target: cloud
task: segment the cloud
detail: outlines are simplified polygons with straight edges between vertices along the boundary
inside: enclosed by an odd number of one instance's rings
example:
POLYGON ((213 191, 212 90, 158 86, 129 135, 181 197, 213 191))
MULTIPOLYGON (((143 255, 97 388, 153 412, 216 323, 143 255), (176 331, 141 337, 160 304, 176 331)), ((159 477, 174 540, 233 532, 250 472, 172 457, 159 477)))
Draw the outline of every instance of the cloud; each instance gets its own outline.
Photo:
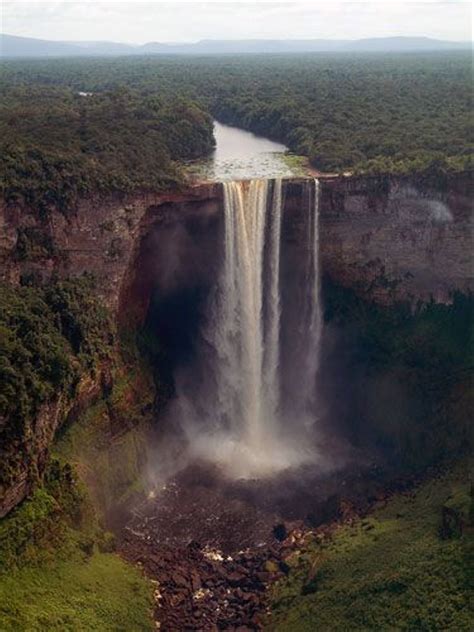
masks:
POLYGON ((355 2, 351 1, 341 2, 328 0, 312 2, 224 2, 216 0, 212 2, 157 2, 100 0, 37 2, 16 0, 4 2, 2 6, 3 31, 10 34, 59 40, 101 40, 143 43, 149 41, 192 41, 203 39, 285 38, 289 39, 318 38, 355 39, 365 37, 400 35, 420 35, 453 40, 471 40, 472 3, 458 0, 389 1, 355 2))

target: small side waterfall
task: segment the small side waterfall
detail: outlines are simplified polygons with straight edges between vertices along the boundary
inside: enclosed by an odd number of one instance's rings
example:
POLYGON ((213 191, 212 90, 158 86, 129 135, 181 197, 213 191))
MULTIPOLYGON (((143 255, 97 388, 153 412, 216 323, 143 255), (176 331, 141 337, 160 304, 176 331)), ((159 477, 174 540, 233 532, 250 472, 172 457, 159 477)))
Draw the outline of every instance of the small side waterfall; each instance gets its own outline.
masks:
POLYGON ((267 318, 265 334, 265 359, 264 366, 266 407, 269 418, 277 419, 279 404, 280 378, 279 374, 280 344, 280 318, 281 314, 280 295, 280 254, 281 232, 282 198, 282 179, 275 179, 273 186, 273 196, 270 215, 269 260, 268 303, 267 318))
POLYGON ((307 351, 303 355, 305 362, 305 379, 302 385, 302 397, 308 406, 314 405, 316 376, 319 368, 320 352, 320 346, 323 320, 322 313, 319 247, 319 203, 320 199, 319 188, 319 181, 315 178, 314 185, 314 205, 308 204, 307 232, 307 250, 308 254, 306 276, 307 295, 306 310, 306 320, 303 324, 303 346, 307 351))
POLYGON ((260 475, 299 464, 308 459, 307 442, 302 435, 308 427, 308 409, 316 405, 314 398, 316 373, 318 369, 322 321, 319 270, 319 183, 315 180, 314 195, 310 196, 306 218, 307 254, 302 305, 296 307, 300 320, 299 331, 294 332, 294 344, 301 348, 298 371, 302 373, 298 392, 294 392, 295 405, 293 418, 283 419, 280 407, 280 386, 284 377, 280 363, 281 305, 280 277, 283 194, 282 179, 269 180, 229 181, 223 183, 225 227, 224 262, 205 337, 214 352, 212 389, 205 406, 205 415, 212 419, 212 435, 198 442, 205 451, 216 450, 228 466, 230 461, 238 462, 238 476, 260 475))

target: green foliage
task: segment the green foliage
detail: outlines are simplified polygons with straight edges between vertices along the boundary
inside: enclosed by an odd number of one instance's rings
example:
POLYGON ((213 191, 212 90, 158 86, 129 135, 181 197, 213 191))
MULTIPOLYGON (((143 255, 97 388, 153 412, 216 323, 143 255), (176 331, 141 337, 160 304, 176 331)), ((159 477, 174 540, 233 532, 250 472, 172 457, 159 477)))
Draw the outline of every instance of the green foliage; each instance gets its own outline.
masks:
POLYGON ((387 172, 404 173, 416 170, 435 169, 460 170, 472 167, 472 106, 470 53, 462 52, 406 54, 328 54, 203 57, 140 57, 125 59, 15 60, 4 62, 3 107, 0 111, 3 189, 10 198, 20 194, 30 200, 39 199, 44 207, 54 202, 68 209, 77 195, 99 190, 163 187, 177 182, 180 176, 169 160, 186 160, 207 155, 212 148, 211 121, 206 111, 225 123, 236 125, 287 144, 295 153, 307 156, 316 167, 326 171, 347 169, 370 173, 387 172), (78 91, 93 92, 93 96, 79 96, 78 91))
POLYGON ((69 343, 74 353, 85 368, 92 368, 100 359, 104 359, 113 343, 112 328, 108 313, 98 299, 95 293, 96 288, 94 279, 88 275, 78 279, 61 281, 45 287, 45 298, 53 313, 62 335, 69 343))
POLYGON ((86 631, 93 630, 127 631, 152 629, 151 614, 151 590, 149 584, 138 571, 107 551, 113 550, 113 536, 98 529, 93 512, 69 465, 54 459, 48 468, 44 486, 37 489, 34 494, 0 522, 0 629, 5 631, 56 630, 86 631))
POLYGON ((70 465, 54 458, 49 464, 45 476, 44 486, 38 488, 31 497, 20 505, 6 518, 0 521, 0 569, 9 570, 28 564, 38 565, 55 558, 57 549, 63 548, 65 553, 69 546, 73 548, 85 540, 93 540, 96 535, 96 528, 91 518, 91 511, 87 504, 85 495, 77 481, 70 465), (83 531, 78 530, 83 526, 83 531))
POLYGON ((119 86, 110 91, 83 97, 64 86, 52 88, 48 85, 4 88, 3 106, 0 110, 0 191, 7 201, 22 200, 45 217, 52 206, 65 213, 73 211, 78 197, 97 192, 147 190, 159 191, 182 182, 182 176, 174 161, 195 158, 209 153, 213 149, 212 119, 194 103, 185 99, 163 101, 153 96, 148 97, 119 86))
POLYGON ((0 284, 0 415, 2 422, 0 429, 0 486, 7 486, 17 469, 28 456, 28 443, 31 437, 31 425, 40 407, 58 396, 73 397, 78 382, 83 374, 92 372, 110 353, 114 340, 113 331, 107 313, 93 294, 94 282, 89 276, 78 279, 53 283, 42 287, 27 286, 14 288, 5 284, 0 284))
POLYGON ((41 568, 26 567, 7 576, 0 574, 0 628, 5 632, 55 631, 60 632, 89 632, 93 631, 108 632, 150 632, 154 629, 151 615, 152 605, 150 585, 136 569, 130 567, 114 554, 94 552, 89 559, 77 558, 52 562, 41 568))
POLYGON ((372 172, 406 172, 425 169, 441 162, 450 170, 469 168, 472 160, 473 127, 470 114, 472 106, 470 54, 444 54, 389 55, 321 55, 232 58, 212 62, 215 81, 212 94, 208 93, 210 107, 218 119, 284 142, 294 151, 308 156, 314 165, 324 171, 354 170, 372 172))
POLYGON ((358 174, 370 174, 388 173, 396 175, 404 175, 423 172, 427 175, 442 177, 451 172, 471 171, 474 169, 473 154, 455 156, 449 155, 445 155, 438 151, 428 152, 420 150, 420 151, 402 159, 399 158, 393 159, 389 157, 379 157, 360 162, 353 171, 358 174))
POLYGON ((92 293, 94 283, 90 277, 54 283, 44 287, 13 287, 3 284, 0 288, 0 415, 10 420, 9 431, 21 432, 37 411, 38 407, 60 391, 73 386, 83 371, 92 369, 107 353, 113 340, 109 339, 111 326, 106 312, 92 293))
POLYGON ((68 355, 68 342, 61 334, 52 310, 46 301, 43 291, 27 287, 15 288, 3 285, 0 290, 0 385, 0 414, 10 420, 9 431, 21 433, 25 425, 33 416, 39 405, 52 397, 56 390, 72 383, 75 374, 68 355))
POLYGON ((472 436, 470 413, 472 402, 472 377, 474 365, 474 296, 454 293, 451 304, 427 303, 412 307, 408 304, 396 304, 387 308, 361 298, 352 290, 342 288, 328 283, 325 292, 326 320, 336 326, 345 334, 350 368, 353 375, 354 399, 352 438, 357 444, 373 444, 385 453, 394 464, 417 470, 459 451, 468 451, 472 436))
POLYGON ((289 577, 278 584, 272 594, 272 616, 268 626, 270 630, 299 632, 316 630, 335 631, 391 630, 450 631, 463 632, 472 629, 472 612, 469 606, 469 592, 472 580, 473 536, 468 526, 460 539, 441 539, 439 534, 444 504, 459 495, 469 496, 467 474, 461 467, 452 473, 424 484, 414 493, 401 494, 392 498, 385 507, 377 509, 365 519, 339 529, 330 541, 315 542, 290 561, 291 569, 289 577))
POLYGON ((55 247, 51 236, 45 228, 33 227, 23 227, 18 229, 18 235, 13 257, 19 261, 32 261, 46 257, 51 258, 55 253, 55 247))

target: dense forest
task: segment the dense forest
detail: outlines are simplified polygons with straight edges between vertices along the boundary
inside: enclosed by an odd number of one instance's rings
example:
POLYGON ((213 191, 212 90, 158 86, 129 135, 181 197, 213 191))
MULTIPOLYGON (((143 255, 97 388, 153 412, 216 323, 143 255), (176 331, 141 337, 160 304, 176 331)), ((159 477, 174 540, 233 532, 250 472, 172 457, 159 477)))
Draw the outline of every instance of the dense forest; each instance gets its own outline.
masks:
POLYGON ((453 166, 467 166, 472 146, 472 134, 470 78, 470 61, 462 55, 406 55, 373 57, 307 57, 303 60, 282 59, 276 64, 270 60, 228 66, 221 64, 220 73, 229 73, 233 82, 222 82, 222 87, 211 103, 211 109, 219 119, 283 141, 294 151, 309 157, 312 164, 324 171, 336 171, 356 168, 360 171, 402 171, 422 169, 434 161, 444 161, 453 166))
POLYGON ((74 92, 67 86, 37 86, 12 88, 4 94, 0 118, 1 153, 0 181, 4 197, 9 201, 20 198, 43 214, 52 204, 65 212, 74 205, 77 197, 91 192, 128 191, 148 189, 158 191, 181 184, 183 175, 175 162, 199 157, 210 152, 214 145, 211 117, 194 103, 184 99, 163 99, 158 95, 143 96, 123 86, 96 94, 74 92))
POLYGON ((213 149, 211 115, 225 123, 233 124, 285 143, 292 151, 309 157, 311 163, 322 171, 402 172, 425 169, 433 164, 439 168, 468 169, 472 155, 471 82, 471 60, 467 52, 393 55, 317 55, 186 58, 180 57, 14 61, 5 63, 1 93, 3 105, 0 111, 1 187, 8 199, 22 193, 28 202, 38 202, 45 207, 52 203, 67 206, 76 195, 95 190, 160 189, 180 181, 181 175, 176 162, 208 155, 213 149))
POLYGON ((39 288, 29 283, 22 287, 16 288, 0 283, 0 418, 9 421, 0 427, 0 492, 4 492, 16 468, 26 456, 28 438, 31 434, 30 427, 41 406, 63 391, 71 398, 75 396, 77 385, 83 375, 95 370, 110 352, 113 343, 108 313, 92 295, 94 284, 92 278, 84 277, 80 279, 47 284, 39 288))

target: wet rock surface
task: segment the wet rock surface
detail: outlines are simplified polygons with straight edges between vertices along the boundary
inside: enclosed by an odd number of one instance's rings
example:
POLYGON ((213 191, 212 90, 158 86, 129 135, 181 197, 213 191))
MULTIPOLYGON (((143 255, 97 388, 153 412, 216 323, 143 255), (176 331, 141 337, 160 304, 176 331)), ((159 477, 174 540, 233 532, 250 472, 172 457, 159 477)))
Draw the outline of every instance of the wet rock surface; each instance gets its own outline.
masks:
POLYGON ((276 548, 269 547, 258 551, 244 551, 224 557, 221 552, 191 541, 186 547, 173 548, 148 542, 141 545, 132 537, 127 536, 122 549, 129 560, 141 563, 146 571, 155 581, 155 618, 161 630, 261 630, 261 621, 266 609, 266 589, 268 582, 276 579, 284 573, 281 567, 281 552, 276 548), (271 568, 270 572, 264 568, 271 568))
MULTIPOLYGON (((333 473, 330 477, 317 472, 298 485, 302 478, 276 477, 267 481, 231 481, 221 478, 217 469, 194 464, 150 494, 149 498, 133 510, 133 515, 123 530, 119 548, 122 555, 130 561, 140 565, 155 584, 155 618, 157 629, 169 631, 194 630, 226 630, 231 631, 260 630, 268 613, 267 587, 290 571, 286 559, 316 533, 329 533, 339 521, 347 521, 367 505, 360 493, 362 471, 333 473), (344 498, 336 492, 344 488, 344 498), (321 525, 331 519, 333 525, 321 525)), ((373 498, 380 498, 380 475, 373 470, 365 470, 365 497, 367 497, 367 480, 374 490, 373 498)))

